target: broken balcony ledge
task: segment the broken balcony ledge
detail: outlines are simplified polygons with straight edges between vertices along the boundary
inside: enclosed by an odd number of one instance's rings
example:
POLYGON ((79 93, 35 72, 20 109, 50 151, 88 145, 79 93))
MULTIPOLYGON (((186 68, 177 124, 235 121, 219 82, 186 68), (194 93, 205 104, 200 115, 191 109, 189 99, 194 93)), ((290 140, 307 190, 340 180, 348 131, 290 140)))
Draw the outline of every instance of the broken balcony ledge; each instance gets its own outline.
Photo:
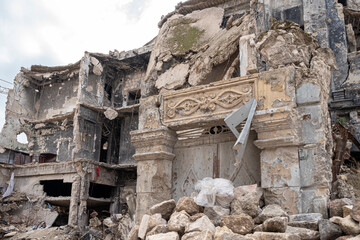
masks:
POLYGON ((120 107, 116 108, 110 107, 101 107, 89 104, 82 102, 79 104, 85 107, 98 112, 103 113, 109 108, 110 108, 118 112, 119 113, 127 113, 138 112, 140 105, 140 103, 127 106, 120 107))
MULTIPOLYGON (((7 165, 1 164, 0 167, 11 169, 16 169, 17 171, 21 171, 21 169, 38 168, 44 168, 46 169, 50 167, 57 166, 67 168, 67 169, 63 171, 67 173, 72 172, 76 172, 75 164, 80 163, 85 163, 103 167, 110 169, 117 170, 130 168, 134 168, 138 165, 137 164, 136 162, 132 163, 120 164, 111 164, 100 162, 96 162, 92 160, 84 159, 74 159, 76 160, 60 162, 40 163, 32 163, 21 165, 7 165)), ((47 174, 59 174, 58 170, 53 173, 46 171, 47 174)), ((33 171, 29 174, 35 175, 38 174, 33 171)), ((22 173, 21 175, 17 175, 19 176, 23 176, 22 173)))
MULTIPOLYGON (((67 207, 68 206, 69 206, 71 200, 71 196, 60 196, 56 197, 45 197, 44 200, 46 202, 54 205, 67 207)), ((94 206, 111 203, 115 202, 112 199, 108 198, 102 198, 88 197, 87 199, 87 203, 88 205, 93 207, 94 206)))

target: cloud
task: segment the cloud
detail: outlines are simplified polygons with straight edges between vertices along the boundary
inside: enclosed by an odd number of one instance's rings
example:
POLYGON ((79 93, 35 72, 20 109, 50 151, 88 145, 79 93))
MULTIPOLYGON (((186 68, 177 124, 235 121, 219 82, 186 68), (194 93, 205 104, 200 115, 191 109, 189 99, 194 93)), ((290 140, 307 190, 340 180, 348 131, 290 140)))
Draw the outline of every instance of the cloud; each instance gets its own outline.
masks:
MULTIPOLYGON (((63 65, 76 62, 82 57, 85 51, 106 53, 110 50, 128 50, 140 47, 156 36, 158 32, 157 24, 162 16, 173 10, 179 0, 169 0, 165 1, 153 0, 109 0, 103 1, 91 0, 0 0, 0 78, 7 80, 12 82, 22 66, 27 67, 36 64, 51 66, 56 65, 63 65)), ((4 110, 0 108, 0 128, 1 130, 4 117, 4 110)), ((0 106, 4 106, 6 97, 0 95, 0 106)), ((0 86, 4 86, 1 82, 0 86)))

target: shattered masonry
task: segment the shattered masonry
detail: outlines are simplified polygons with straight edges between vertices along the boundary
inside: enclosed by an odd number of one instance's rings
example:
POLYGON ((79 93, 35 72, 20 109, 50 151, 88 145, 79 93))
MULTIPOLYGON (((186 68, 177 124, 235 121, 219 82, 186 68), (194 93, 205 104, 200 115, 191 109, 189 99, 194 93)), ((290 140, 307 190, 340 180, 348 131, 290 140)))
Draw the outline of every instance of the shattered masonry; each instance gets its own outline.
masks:
MULTIPOLYGON (((196 181, 207 177, 230 178, 235 160, 235 153, 232 149, 236 139, 224 122, 224 118, 254 97, 258 103, 242 165, 234 182, 235 186, 257 184, 264 189, 265 205, 278 204, 289 214, 318 212, 327 218, 333 178, 340 171, 332 166, 333 149, 346 149, 332 138, 332 124, 339 123, 351 129, 350 136, 360 140, 359 98, 360 76, 360 4, 358 0, 339 1, 283 0, 279 1, 189 0, 176 6, 175 11, 168 14, 159 22, 159 33, 156 38, 141 48, 125 52, 114 51, 107 54, 85 52, 84 56, 79 62, 65 66, 49 67, 35 65, 28 69, 22 68, 15 78, 14 89, 9 92, 6 110, 6 122, 0 137, 1 187, 5 188, 12 172, 15 176, 15 192, 34 195, 63 210, 62 225, 78 226, 83 229, 89 224, 90 214, 94 211, 100 214, 90 223, 95 226, 98 218, 126 211, 138 223, 153 205, 172 198, 177 200, 183 196, 191 196, 196 181), (26 133, 28 144, 19 143, 16 136, 22 133, 26 133)), ((356 157, 360 150, 350 145, 347 149, 356 157)), ((55 223, 56 215, 49 224, 55 223)))

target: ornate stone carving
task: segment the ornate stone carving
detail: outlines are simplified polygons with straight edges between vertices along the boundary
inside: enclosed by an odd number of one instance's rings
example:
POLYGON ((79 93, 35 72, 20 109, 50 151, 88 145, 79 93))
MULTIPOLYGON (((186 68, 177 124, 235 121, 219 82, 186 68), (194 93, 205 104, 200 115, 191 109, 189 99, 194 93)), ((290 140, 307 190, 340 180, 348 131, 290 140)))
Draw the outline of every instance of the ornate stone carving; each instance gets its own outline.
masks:
POLYGON ((254 82, 255 78, 247 78, 239 78, 223 81, 208 85, 200 86, 168 93, 163 97, 163 119, 164 123, 167 123, 186 120, 190 120, 203 117, 220 115, 228 113, 238 108, 250 100, 254 95, 254 82))

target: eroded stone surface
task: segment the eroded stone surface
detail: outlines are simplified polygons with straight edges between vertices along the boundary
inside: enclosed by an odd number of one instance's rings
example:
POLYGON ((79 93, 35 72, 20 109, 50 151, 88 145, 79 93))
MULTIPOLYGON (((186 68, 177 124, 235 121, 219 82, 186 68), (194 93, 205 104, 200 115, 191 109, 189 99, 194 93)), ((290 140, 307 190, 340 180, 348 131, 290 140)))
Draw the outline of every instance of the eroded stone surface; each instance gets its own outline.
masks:
POLYGON ((265 207, 259 215, 258 218, 260 222, 263 222, 268 219, 276 217, 288 217, 288 215, 279 205, 273 204, 265 207))
POLYGON ((204 210, 204 214, 207 215, 214 225, 219 225, 222 217, 230 214, 230 210, 222 207, 220 206, 214 206, 210 207, 205 207, 204 210))
POLYGON ((148 237, 147 236, 147 240, 180 240, 179 234, 176 232, 171 232, 167 233, 162 233, 154 235, 152 235, 148 237))
POLYGON ((163 218, 168 220, 172 213, 175 208, 176 204, 176 203, 174 199, 170 199, 172 200, 165 201, 155 205, 150 208, 150 213, 153 214, 159 213, 161 214, 163 218))
POLYGON ((190 220, 189 219, 189 214, 184 211, 180 211, 182 212, 174 212, 171 216, 168 222, 168 227, 170 231, 174 231, 179 232, 181 233, 185 231, 185 227, 189 224, 190 220))
POLYGON ((284 233, 286 231, 288 222, 288 217, 273 217, 275 218, 270 218, 265 220, 263 224, 263 230, 266 232, 280 232, 284 233))
POLYGON ((188 214, 193 215, 200 212, 200 206, 198 206, 195 202, 193 198, 187 197, 183 197, 179 199, 175 209, 175 211, 179 212, 183 210, 187 212, 188 214))
POLYGON ((223 217, 220 224, 221 226, 225 226, 230 229, 235 233, 238 233, 244 235, 252 232, 252 231, 254 227, 254 222, 252 218, 248 215, 244 214, 240 214, 238 215, 232 215, 223 217))

